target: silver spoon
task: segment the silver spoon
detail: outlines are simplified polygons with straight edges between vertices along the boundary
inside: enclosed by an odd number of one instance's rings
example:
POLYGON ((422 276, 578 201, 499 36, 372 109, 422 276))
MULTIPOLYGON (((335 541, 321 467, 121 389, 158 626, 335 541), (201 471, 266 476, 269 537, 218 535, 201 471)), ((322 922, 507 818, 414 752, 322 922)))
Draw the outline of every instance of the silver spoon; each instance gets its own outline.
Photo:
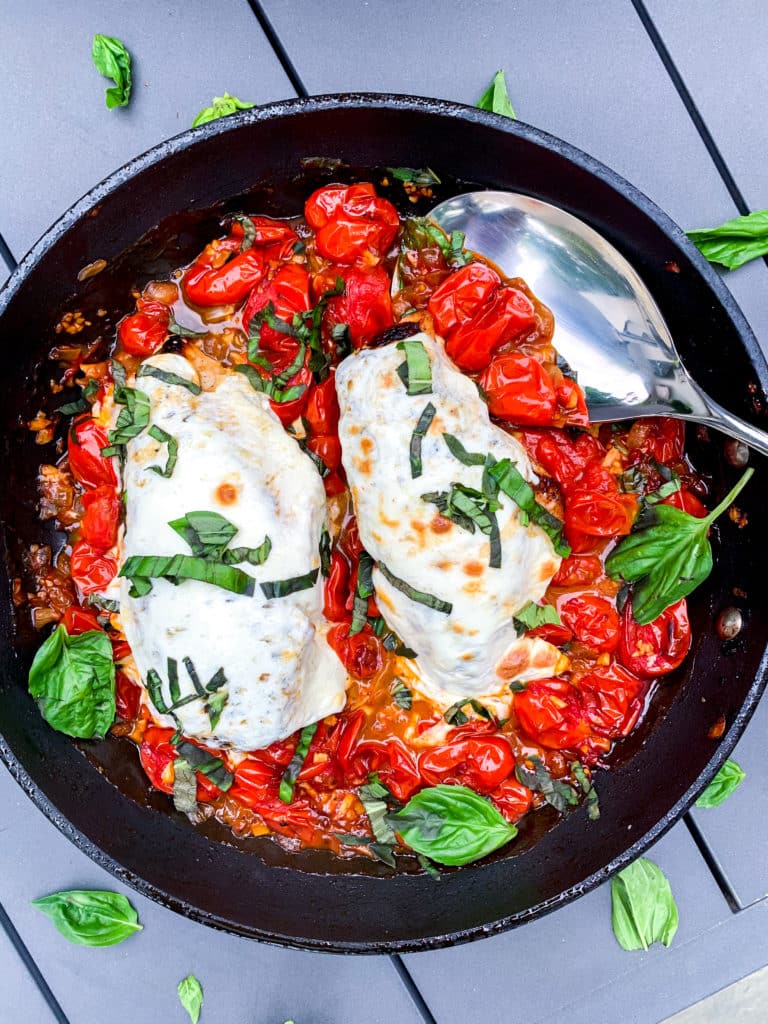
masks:
POLYGON ((552 205, 521 194, 491 191, 462 194, 437 205, 430 215, 445 232, 463 231, 466 248, 483 254, 508 275, 523 278, 539 298, 552 310, 555 318, 554 346, 575 372, 585 393, 591 421, 599 422, 663 415, 701 423, 724 432, 768 456, 768 433, 741 420, 716 403, 691 379, 680 359, 665 320, 644 283, 629 263, 607 240, 581 220, 552 205))

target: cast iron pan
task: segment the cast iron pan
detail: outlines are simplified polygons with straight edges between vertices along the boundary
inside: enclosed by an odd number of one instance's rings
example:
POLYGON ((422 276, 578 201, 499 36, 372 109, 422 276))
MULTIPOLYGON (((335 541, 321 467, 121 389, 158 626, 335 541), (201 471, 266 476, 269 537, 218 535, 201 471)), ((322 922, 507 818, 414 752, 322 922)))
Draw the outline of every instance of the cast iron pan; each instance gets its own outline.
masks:
MULTIPOLYGON (((52 327, 66 309, 81 308, 97 330, 108 332, 131 304, 129 289, 191 258, 216 231, 221 210, 297 214, 307 193, 323 181, 376 176, 385 165, 431 166, 444 181, 439 198, 472 184, 526 192, 566 208, 604 233, 634 264, 654 293, 690 370, 713 396, 736 413, 765 427, 763 406, 768 370, 754 337, 726 288, 665 215, 628 183, 579 151, 524 124, 442 101, 356 94, 285 102, 215 122, 162 144, 112 175, 71 209, 31 251, 0 296, 0 350, 4 355, 0 398, 4 541, 0 627, 3 643, 0 690, 0 753, 15 778, 46 815, 86 854, 147 896, 207 924, 261 939, 321 950, 368 952, 426 949, 494 933, 550 911, 601 882, 637 856, 675 822, 717 770, 742 732, 764 687, 767 662, 759 626, 768 621, 764 577, 749 527, 740 531, 726 518, 715 531, 716 570, 691 602, 695 646, 683 669, 662 686, 638 732, 616 754, 614 771, 597 775, 602 817, 592 824, 580 809, 559 824, 549 808, 531 816, 512 845, 481 864, 447 872, 438 883, 408 865, 400 875, 359 857, 345 862, 319 852, 288 853, 267 838, 238 842, 225 829, 200 831, 174 812, 168 798, 149 789, 132 746, 117 739, 78 745, 47 727, 26 691, 26 671, 39 639, 11 606, 10 577, 18 574, 22 547, 48 536, 36 517, 35 475, 39 462, 55 458, 50 447, 40 449, 19 422, 57 403, 47 391, 46 355, 54 339, 52 327), (724 644, 713 629, 717 613, 731 604, 742 608, 746 626, 737 640, 724 644), (103 273, 79 284, 77 271, 99 257, 109 262, 103 273), (720 741, 707 735, 722 714, 728 724, 720 741), (343 166, 331 167, 313 157, 336 157, 343 166)), ((690 443, 717 496, 736 476, 722 458, 722 439, 691 436, 690 443)), ((768 504, 768 467, 764 462, 738 504, 754 519, 768 504)))

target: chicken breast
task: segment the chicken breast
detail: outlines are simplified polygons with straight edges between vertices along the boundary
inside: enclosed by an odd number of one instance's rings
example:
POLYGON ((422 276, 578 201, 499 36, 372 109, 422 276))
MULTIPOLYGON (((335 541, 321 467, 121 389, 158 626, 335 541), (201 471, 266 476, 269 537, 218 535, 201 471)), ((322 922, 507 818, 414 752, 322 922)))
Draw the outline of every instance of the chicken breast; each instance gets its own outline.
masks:
MULTIPOLYGON (((253 578, 252 595, 234 593, 210 583, 187 578, 177 583, 155 577, 147 594, 131 597, 131 580, 121 579, 121 620, 143 682, 156 672, 162 684, 159 712, 171 707, 185 734, 214 746, 245 751, 266 746, 344 707, 346 673, 325 639, 319 544, 325 520, 325 494, 316 468, 272 412, 266 397, 255 392, 240 374, 224 373, 214 391, 199 391, 197 372, 182 355, 161 354, 146 360, 134 385, 150 398, 151 426, 173 438, 178 446, 177 463, 167 478, 151 468, 166 468, 170 444, 151 436, 148 428, 128 443, 124 475, 126 503, 125 557, 192 554, 191 545, 168 524, 193 511, 217 512, 237 529, 227 548, 259 548, 268 536, 272 548, 261 566, 237 559, 236 566, 253 578), (302 577, 311 572, 316 577, 311 585, 282 597, 266 595, 259 584, 302 577), (179 690, 174 701, 169 685, 177 674, 179 690)), ((175 717, 165 713, 162 720, 172 726, 175 717)))
POLYGON ((444 435, 453 435, 469 453, 490 454, 498 461, 508 457, 528 482, 537 480, 524 450, 515 439, 491 423, 486 406, 471 379, 462 374, 445 354, 442 342, 422 333, 409 340, 421 342, 431 365, 431 393, 410 395, 397 369, 404 363, 404 351, 393 344, 352 354, 337 368, 336 379, 341 412, 340 429, 344 466, 349 480, 362 543, 377 563, 372 573, 378 604, 389 626, 418 654, 412 664, 417 688, 443 707, 462 697, 508 695, 509 682, 550 676, 561 655, 555 647, 537 638, 518 637, 512 617, 528 602, 540 600, 560 562, 546 533, 533 522, 522 523, 519 507, 503 493, 498 498, 501 507, 496 513, 501 550, 500 567, 491 567, 491 537, 440 515, 439 500, 456 484, 482 492, 483 466, 464 464, 449 448, 444 435), (413 477, 411 441, 429 402, 435 412, 421 440, 421 474, 413 477))

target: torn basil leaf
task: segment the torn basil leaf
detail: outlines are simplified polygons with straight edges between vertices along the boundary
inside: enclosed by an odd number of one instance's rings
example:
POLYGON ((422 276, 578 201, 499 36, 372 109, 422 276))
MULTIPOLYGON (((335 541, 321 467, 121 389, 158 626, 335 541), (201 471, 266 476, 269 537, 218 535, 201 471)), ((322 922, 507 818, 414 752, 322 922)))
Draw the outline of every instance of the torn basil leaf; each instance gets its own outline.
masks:
POLYGON ((550 773, 538 757, 530 757, 517 763, 515 769, 515 775, 518 781, 532 791, 540 793, 548 803, 561 813, 565 813, 568 808, 575 806, 578 802, 578 797, 574 789, 569 785, 561 780, 553 778, 550 773))
POLYGON ((198 1024, 204 999, 203 990, 199 981, 194 975, 190 974, 180 982, 177 988, 178 997, 181 1005, 186 1011, 189 1016, 191 1024, 198 1024))
POLYGON ((641 857, 611 879, 612 925, 616 939, 625 950, 646 950, 657 941, 668 947, 675 936, 678 926, 678 912, 668 879, 657 865, 646 858, 641 857))
POLYGON ((228 770, 220 758, 215 757, 206 751, 182 738, 180 738, 175 744, 179 757, 183 758, 196 772, 200 772, 222 791, 227 791, 231 786, 235 778, 228 770))
POLYGON ((404 710, 411 710, 413 701, 413 696, 412 692, 397 675, 393 680, 390 686, 390 691, 393 697, 393 700, 396 706, 404 710))
POLYGON ((490 721, 494 720, 493 716, 483 704, 473 698, 465 698, 458 701, 445 711, 443 718, 448 725, 459 726, 466 724, 471 718, 462 710, 468 706, 473 710, 478 717, 490 721))
POLYGON ((711 808, 719 806, 732 794, 745 778, 746 774, 735 761, 727 759, 715 777, 697 800, 695 806, 702 808, 711 808))
POLYGON ((92 59, 96 68, 104 77, 111 78, 115 84, 106 90, 105 101, 108 109, 113 109, 118 106, 124 107, 128 105, 130 99, 132 83, 131 68, 131 57, 126 47, 120 39, 97 33, 93 38, 92 51, 92 59))
POLYGON ((318 577, 319 569, 317 568, 301 576, 275 581, 259 583, 260 588, 266 599, 282 598, 313 587, 318 577))
POLYGON ((398 367, 397 372, 405 387, 409 396, 413 396, 432 393, 432 386, 431 365, 429 356, 422 342, 417 340, 405 340, 397 343, 396 348, 404 352, 406 360, 398 367))
POLYGON ((709 262, 717 263, 731 270, 736 269, 751 260, 768 254, 768 210, 759 210, 731 220, 712 228, 691 230, 686 232, 687 236, 697 247, 709 262))
POLYGON ((187 760, 181 756, 173 760, 174 776, 172 795, 173 803, 176 810, 187 815, 194 814, 197 810, 197 780, 195 772, 187 760))
POLYGON ((291 803, 296 782, 308 754, 312 740, 318 727, 318 723, 314 723, 302 728, 296 749, 281 779, 278 796, 286 805, 291 803))
POLYGON ((211 105, 199 111, 192 123, 193 128, 230 115, 239 111, 254 107, 253 103, 242 101, 226 92, 222 96, 213 98, 211 105))
POLYGON ((508 95, 504 72, 501 68, 495 74, 488 88, 482 95, 476 105, 479 109, 488 111, 508 117, 516 120, 516 114, 508 95))
POLYGON ((387 170, 392 177, 399 181, 412 183, 419 186, 430 186, 441 184, 441 182, 437 175, 429 168, 418 169, 406 167, 388 167, 387 170))
POLYGON ((411 585, 395 576, 390 571, 383 562, 378 562, 378 569, 391 585, 404 594, 410 599, 445 614, 450 614, 452 610, 452 604, 427 593, 416 590, 411 585))
POLYGON ((553 624, 560 625, 561 621, 556 608, 548 604, 539 605, 530 600, 512 617, 519 634, 546 624, 553 624))

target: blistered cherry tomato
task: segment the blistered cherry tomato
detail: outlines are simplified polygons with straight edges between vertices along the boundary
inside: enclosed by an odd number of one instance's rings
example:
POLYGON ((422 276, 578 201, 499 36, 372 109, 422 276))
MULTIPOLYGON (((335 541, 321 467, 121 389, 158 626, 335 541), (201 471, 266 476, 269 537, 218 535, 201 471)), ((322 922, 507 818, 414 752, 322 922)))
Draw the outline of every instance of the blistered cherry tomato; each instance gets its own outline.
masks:
POLYGON ((341 463, 341 444, 338 436, 329 436, 310 436, 307 441, 307 448, 315 454, 323 463, 329 471, 339 470, 341 463))
POLYGON ((608 666, 599 666, 578 680, 585 718, 595 732, 606 737, 615 738, 627 735, 634 727, 643 709, 644 684, 641 680, 618 664, 613 663, 608 666))
POLYGON ((174 776, 173 761, 178 755, 176 748, 170 743, 170 738, 174 733, 174 729, 151 726, 145 732, 139 751, 142 766, 150 781, 155 788, 167 793, 172 793, 173 789, 174 776))
POLYGON ((349 636, 349 621, 333 626, 327 635, 328 642, 340 659, 349 674, 357 679, 369 679, 382 667, 382 646, 367 626, 362 632, 349 636))
POLYGON ((678 462, 682 457, 685 438, 685 425, 682 420, 663 417, 661 418, 643 418, 634 422, 626 438, 626 446, 630 452, 640 452, 646 457, 655 459, 659 463, 678 462))
POLYGON ((104 485, 84 492, 82 499, 85 512, 80 525, 80 538, 102 553, 116 544, 121 506, 120 497, 113 486, 104 485))
POLYGON ((113 460, 102 455, 102 449, 109 446, 107 431, 90 418, 77 420, 70 428, 68 440, 68 452, 70 468, 77 481, 87 488, 93 488, 103 485, 117 486, 117 477, 113 460))
POLYGON ((671 672, 680 665, 690 650, 691 642, 691 631, 685 598, 665 609, 651 624, 639 625, 632 616, 631 601, 627 601, 622 614, 619 654, 620 660, 629 670, 638 675, 655 677, 671 672))
POLYGON ((572 554, 561 562, 560 566, 552 581, 552 585, 560 587, 588 586, 593 583, 603 575, 603 570, 601 560, 594 556, 581 556, 572 554))
POLYGON ((552 379, 537 359, 518 352, 510 352, 495 357, 483 372, 479 382, 487 397, 489 409, 492 415, 518 424, 543 425, 551 423, 557 411, 557 398, 552 379))
POLYGON ((590 736, 591 728, 583 713, 583 709, 578 699, 578 691, 570 683, 556 679, 529 682, 524 691, 514 694, 514 709, 521 728, 529 738, 544 747, 551 749, 576 749, 590 736))
POLYGON ((98 616, 96 611, 92 608, 81 607, 76 605, 71 605, 66 610, 62 618, 62 622, 68 635, 73 636, 81 635, 83 633, 95 630, 99 630, 103 631, 98 621, 98 616))
POLYGON ((347 599, 349 595, 349 566, 346 557, 336 548, 331 555, 331 563, 329 576, 325 579, 324 592, 324 606, 323 613, 326 619, 332 622, 344 622, 348 617, 346 607, 347 599))
POLYGON ((118 338, 124 350, 133 356, 148 357, 161 348, 167 338, 170 315, 167 307, 160 303, 144 303, 151 308, 123 317, 118 326, 118 338))
POLYGON ((522 435, 523 441, 531 456, 541 464, 547 474, 555 479, 565 495, 575 487, 587 466, 595 460, 602 460, 605 454, 605 450, 596 438, 584 432, 574 439, 566 431, 553 429, 545 431, 525 430, 522 435))
POLYGON ((304 416, 307 421, 310 432, 317 435, 337 435, 340 412, 335 383, 335 374, 331 373, 325 380, 311 388, 304 416))
POLYGON ((138 717, 141 695, 141 688, 124 673, 119 671, 116 674, 116 712, 118 717, 127 721, 133 721, 138 717))
MULTIPOLYGON (((309 296, 309 277, 304 267, 294 263, 281 265, 270 280, 259 283, 252 291, 243 310, 243 325, 247 330, 254 315, 271 303, 276 317, 290 325, 295 315, 310 309, 309 296)), ((298 348, 295 338, 264 323, 260 327, 260 350, 281 352, 288 351, 294 356, 298 348)))
POLYGON ((116 576, 118 568, 116 560, 103 554, 82 540, 74 545, 70 561, 72 578, 83 594, 88 594, 103 591, 116 576))
POLYGON ((617 612, 613 604, 605 598, 590 594, 585 594, 572 597, 560 603, 558 608, 563 624, 570 629, 578 640, 592 649, 601 652, 613 652, 619 643, 619 620, 617 612))
POLYGON ((460 727, 451 734, 444 745, 424 751, 418 758, 418 769, 425 782, 430 785, 446 782, 457 782, 481 793, 489 793, 498 787, 514 771, 515 759, 508 741, 503 736, 476 734, 460 727))
POLYGON ((552 623, 545 623, 526 632, 526 637, 531 638, 538 638, 543 640, 556 646, 561 647, 572 640, 573 636, 572 630, 568 626, 552 623))
POLYGON ((320 254, 336 263, 351 264, 371 253, 376 257, 384 255, 393 242, 399 226, 399 219, 396 209, 387 200, 377 197, 372 185, 330 185, 318 190, 306 201, 305 214, 307 221, 316 231, 316 245, 320 254))
POLYGON ((368 741, 358 744, 354 757, 353 774, 356 767, 361 782, 367 781, 370 772, 377 772, 383 784, 389 788, 397 800, 405 802, 421 785, 421 777, 411 754, 399 739, 394 738, 384 741, 368 741))
POLYGON ((693 492, 686 488, 682 488, 663 499, 662 503, 679 509, 697 518, 704 518, 708 514, 708 510, 700 500, 693 492))
POLYGON ((393 323, 389 276, 382 266, 376 265, 371 267, 329 268, 314 280, 313 289, 318 298, 324 293, 334 288, 337 276, 344 280, 344 293, 329 299, 326 309, 326 323, 331 328, 342 324, 348 327, 350 340, 354 348, 363 347, 393 323))
POLYGON ((484 369, 500 346, 530 329, 535 323, 534 306, 524 293, 510 286, 503 286, 495 295, 472 319, 458 327, 447 336, 446 351, 460 369, 472 372, 484 369))
POLYGON ((592 537, 609 537, 622 536, 629 533, 637 513, 638 504, 636 495, 617 492, 613 493, 602 493, 585 490, 579 490, 567 495, 565 512, 566 537, 570 529, 592 537))
POLYGON ((488 302, 502 283, 498 274, 484 263, 474 261, 450 274, 432 294, 429 300, 428 309, 433 318, 437 333, 445 338, 460 326, 470 321, 475 314, 488 302))
POLYGON ((532 792, 514 778, 507 778, 489 794, 489 798, 506 819, 512 823, 516 822, 531 808, 532 792))

